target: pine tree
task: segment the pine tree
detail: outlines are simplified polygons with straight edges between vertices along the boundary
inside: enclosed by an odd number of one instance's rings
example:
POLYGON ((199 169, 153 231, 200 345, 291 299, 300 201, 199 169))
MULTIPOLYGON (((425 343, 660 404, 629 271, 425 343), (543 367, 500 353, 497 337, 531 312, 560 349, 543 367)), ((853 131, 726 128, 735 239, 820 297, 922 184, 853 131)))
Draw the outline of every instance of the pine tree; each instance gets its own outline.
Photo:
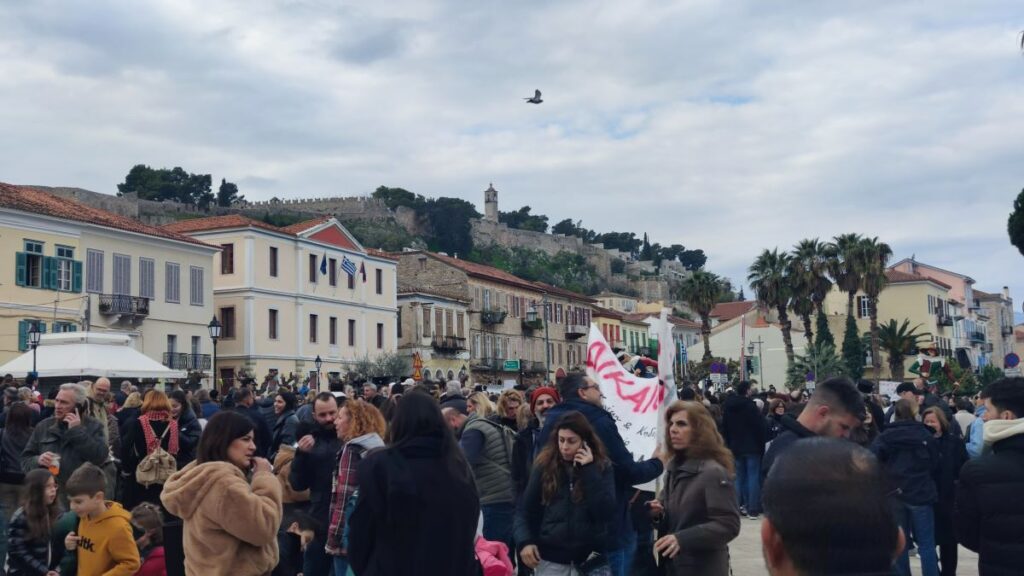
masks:
POLYGON ((842 353, 843 361, 846 367, 846 372, 849 377, 855 380, 859 379, 863 376, 864 366, 864 357, 863 344, 860 336, 858 332, 856 321, 849 315, 846 320, 842 349, 842 353))

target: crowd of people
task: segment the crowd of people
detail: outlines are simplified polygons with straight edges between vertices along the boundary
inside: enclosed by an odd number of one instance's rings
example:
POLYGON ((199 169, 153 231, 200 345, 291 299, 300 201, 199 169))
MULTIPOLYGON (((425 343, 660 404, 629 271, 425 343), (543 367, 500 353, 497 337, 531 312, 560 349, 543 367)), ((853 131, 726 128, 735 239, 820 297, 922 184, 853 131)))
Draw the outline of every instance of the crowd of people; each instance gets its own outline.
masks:
POLYGON ((686 387, 663 411, 658 451, 639 459, 629 452, 597 383, 581 373, 570 373, 553 385, 489 393, 461 382, 344 386, 338 381, 319 393, 293 380, 267 379, 218 391, 122 383, 115 391, 107 378, 60 385, 46 395, 5 377, 0 415, 0 514, 4 535, 0 553, 6 575, 329 575, 340 576, 509 574, 547 576, 656 574, 725 576, 730 574, 730 545, 747 519, 757 519, 766 567, 772 575, 910 574, 910 554, 919 556, 924 576, 956 574, 958 543, 978 552, 982 575, 1018 574, 1024 551, 1024 501, 1016 497, 1024 482, 1024 378, 1004 378, 988 386, 974 401, 944 399, 924 380, 899 385, 895 402, 877 395, 871 382, 834 378, 801 392, 758 391, 742 380, 723 392, 686 387), (637 488, 654 481, 656 490, 637 488))

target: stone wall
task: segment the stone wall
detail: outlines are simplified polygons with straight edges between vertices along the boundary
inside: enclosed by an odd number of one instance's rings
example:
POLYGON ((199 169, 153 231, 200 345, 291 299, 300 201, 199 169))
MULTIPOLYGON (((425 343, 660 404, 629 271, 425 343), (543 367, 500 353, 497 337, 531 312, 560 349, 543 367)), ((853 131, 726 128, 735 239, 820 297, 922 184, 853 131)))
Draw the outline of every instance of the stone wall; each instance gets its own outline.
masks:
POLYGON ((285 210, 323 214, 341 215, 371 219, 390 219, 394 216, 392 212, 381 200, 370 197, 326 197, 322 198, 291 199, 248 202, 241 207, 248 210, 285 210))
POLYGON ((471 232, 474 244, 486 246, 496 244, 506 248, 528 248, 542 251, 552 256, 564 251, 581 255, 595 268, 599 276, 606 280, 611 277, 611 259, 615 257, 601 246, 588 244, 578 237, 552 234, 509 228, 506 224, 493 222, 486 220, 473 220, 471 232))

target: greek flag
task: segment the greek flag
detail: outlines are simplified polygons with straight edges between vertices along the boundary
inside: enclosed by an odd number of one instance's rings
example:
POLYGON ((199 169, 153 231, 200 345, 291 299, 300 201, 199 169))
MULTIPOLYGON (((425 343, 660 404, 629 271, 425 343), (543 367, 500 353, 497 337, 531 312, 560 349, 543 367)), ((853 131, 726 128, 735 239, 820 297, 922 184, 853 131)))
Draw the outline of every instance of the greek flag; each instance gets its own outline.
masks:
POLYGON ((344 255, 341 266, 342 270, 346 273, 351 277, 357 273, 357 269, 355 263, 349 259, 344 255))

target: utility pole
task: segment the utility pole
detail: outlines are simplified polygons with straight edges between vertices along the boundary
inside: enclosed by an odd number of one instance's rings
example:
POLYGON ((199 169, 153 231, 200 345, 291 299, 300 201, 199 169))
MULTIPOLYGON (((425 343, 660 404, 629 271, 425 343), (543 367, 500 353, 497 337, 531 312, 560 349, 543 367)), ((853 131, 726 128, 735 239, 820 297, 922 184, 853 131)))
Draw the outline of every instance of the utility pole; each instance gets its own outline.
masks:
POLYGON ((83 330, 84 332, 88 332, 90 328, 91 322, 91 295, 86 293, 85 302, 85 308, 83 330))

